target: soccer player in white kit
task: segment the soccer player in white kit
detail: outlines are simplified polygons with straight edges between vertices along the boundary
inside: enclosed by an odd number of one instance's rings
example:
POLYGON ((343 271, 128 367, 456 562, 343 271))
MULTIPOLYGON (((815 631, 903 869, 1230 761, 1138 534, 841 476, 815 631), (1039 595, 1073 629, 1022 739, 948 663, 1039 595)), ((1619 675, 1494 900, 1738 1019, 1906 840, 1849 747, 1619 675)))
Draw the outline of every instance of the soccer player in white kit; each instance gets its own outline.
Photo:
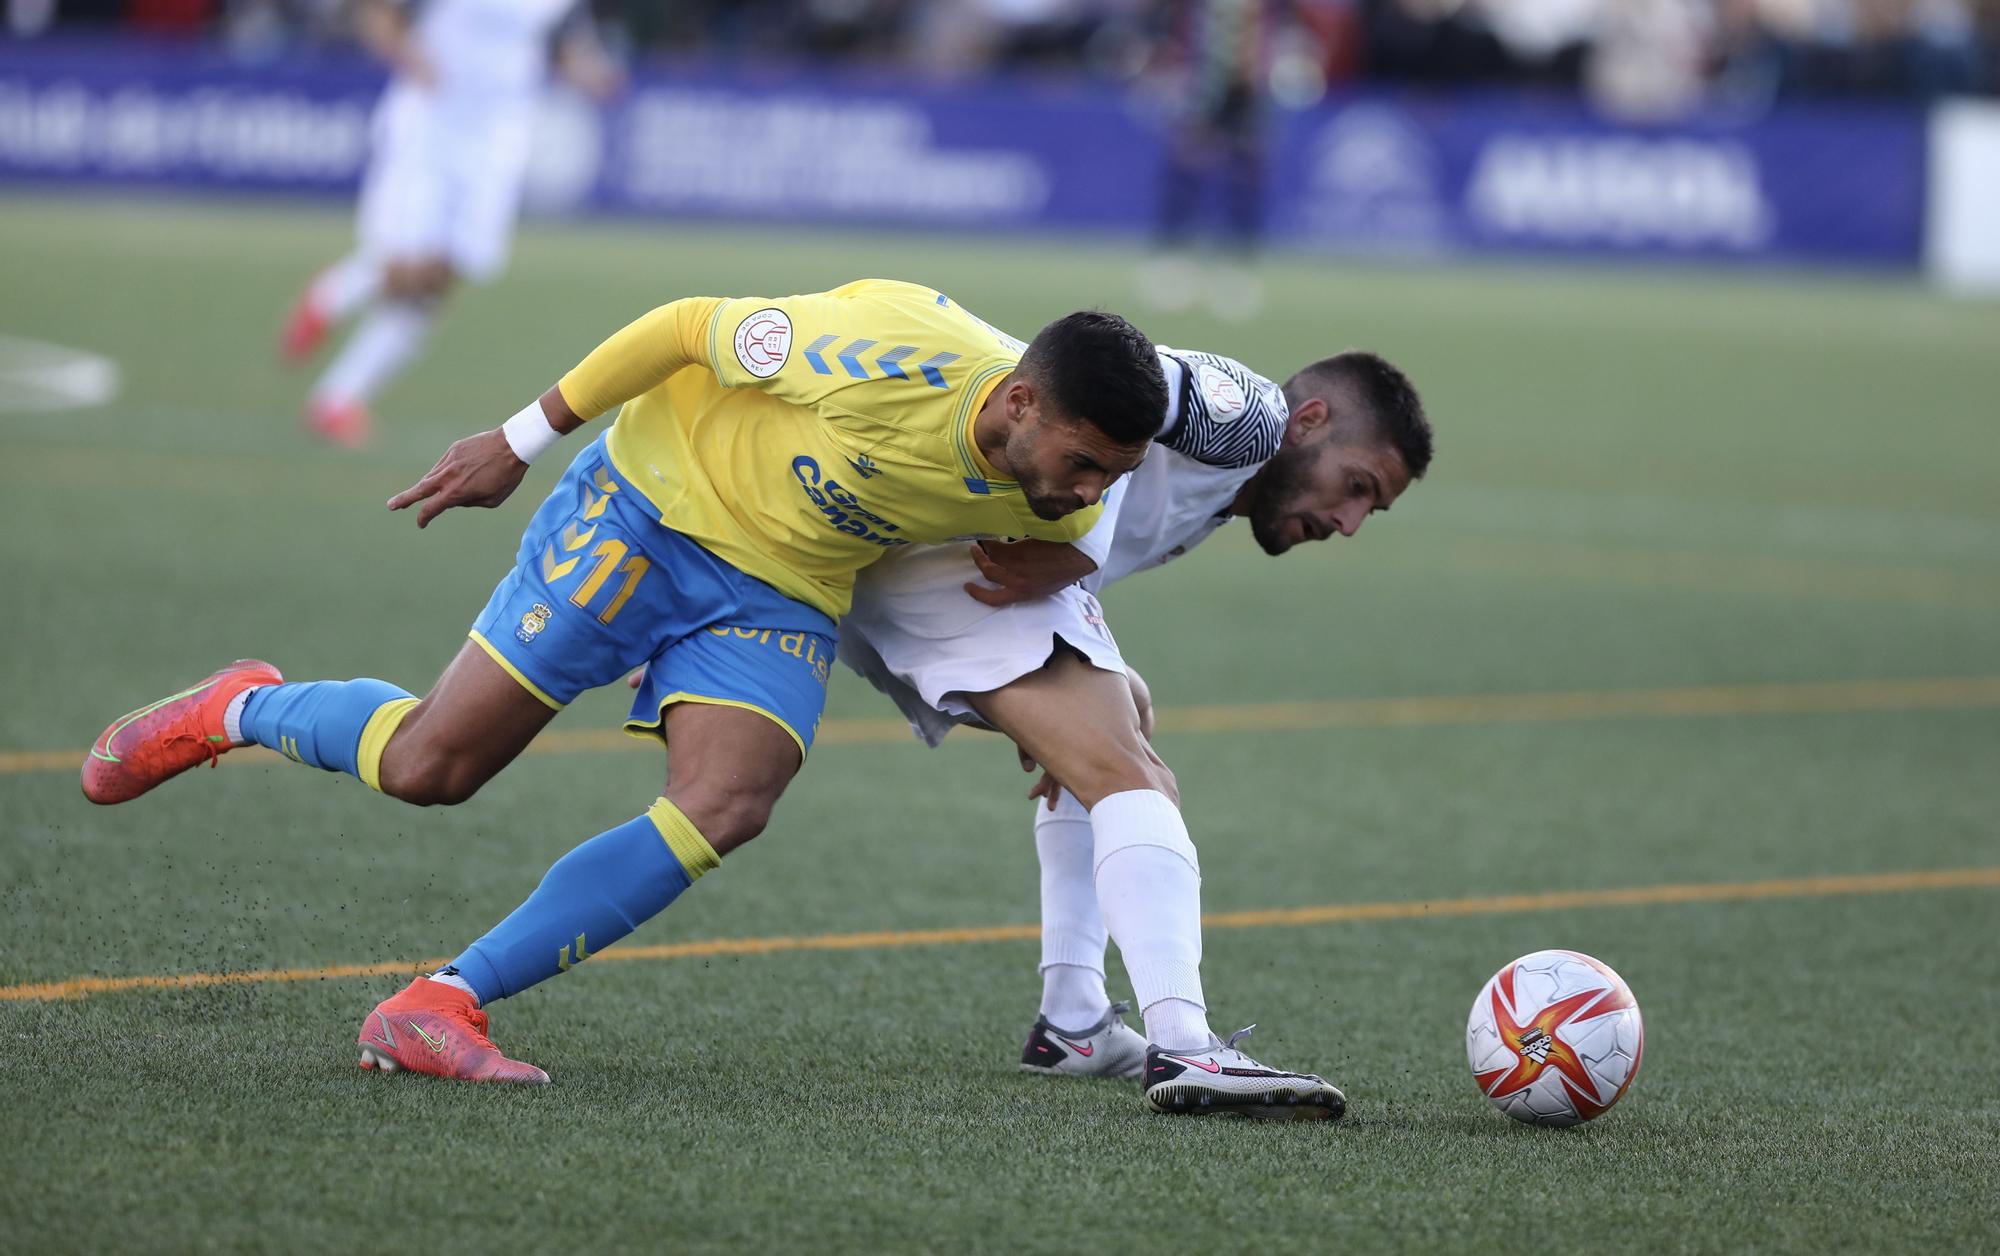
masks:
POLYGON ((373 118, 372 151, 359 198, 356 249, 315 276, 289 316, 280 348, 294 362, 309 358, 336 324, 366 315, 316 383, 305 408, 309 426, 323 438, 351 447, 368 439, 372 398, 422 350, 444 295, 456 280, 490 281, 503 269, 523 189, 532 118, 545 78, 551 38, 558 33, 557 63, 566 79, 600 100, 615 90, 620 80, 584 22, 567 21, 579 0, 420 0, 407 6, 390 0, 364 0, 357 12, 357 34, 394 72, 373 118))
POLYGON ((1023 1049, 1023 1068, 1048 1073, 1141 1077, 1147 1103, 1157 1111, 1337 1119, 1345 1097, 1320 1077, 1266 1067, 1236 1048, 1247 1029, 1222 1042, 1209 1028, 1201 984, 1200 871, 1171 774, 1147 743, 1143 683, 1127 671, 1096 598, 1104 585, 1180 557, 1233 517, 1247 517, 1260 548, 1275 556, 1301 542, 1353 536, 1371 512, 1387 509, 1430 464, 1433 437, 1418 394, 1403 373, 1373 353, 1347 352, 1306 366, 1281 388, 1227 357, 1160 348, 1171 405, 1146 461, 1108 496, 1102 520, 1078 543, 916 547, 891 554, 861 573, 838 656, 895 700, 920 738, 935 746, 955 725, 977 722, 1015 740, 1025 767, 1048 770, 1034 824, 1042 884, 1044 994, 1040 1014, 1023 1049), (1106 939, 1116 940, 1147 1029, 1143 1038, 1126 1025, 1103 984, 1106 939))

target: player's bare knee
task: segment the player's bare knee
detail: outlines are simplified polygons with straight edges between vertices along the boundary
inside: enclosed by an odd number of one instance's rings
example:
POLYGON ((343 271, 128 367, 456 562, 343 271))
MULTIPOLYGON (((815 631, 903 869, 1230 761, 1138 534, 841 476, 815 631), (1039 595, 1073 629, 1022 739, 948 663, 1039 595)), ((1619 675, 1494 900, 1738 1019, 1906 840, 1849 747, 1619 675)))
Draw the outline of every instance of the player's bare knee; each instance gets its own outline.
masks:
POLYGON ((1087 756, 1083 762, 1058 773, 1059 778, 1086 808, 1094 807, 1102 799, 1117 793, 1136 791, 1156 791, 1164 794, 1178 806, 1179 800, 1177 783, 1173 774, 1159 758, 1148 751, 1130 751, 1108 746, 1104 752, 1087 756))
POLYGON ((757 837, 767 826, 778 795, 756 783, 733 782, 703 783, 670 790, 669 796, 719 854, 723 855, 757 837))
POLYGON ((471 799, 492 775, 482 765, 471 762, 466 756, 443 750, 419 740, 407 746, 393 741, 383 757, 379 777, 382 793, 419 806, 455 806, 471 799))
POLYGON ((460 762, 446 764, 435 772, 431 780, 432 800, 426 805, 455 806, 470 800, 489 779, 489 774, 482 769, 460 762))
POLYGON ((384 267, 382 274, 382 290, 384 295, 392 299, 407 299, 414 295, 414 267, 407 263, 391 262, 384 267))
POLYGON ((1161 760, 1149 753, 1146 761, 1140 772, 1140 778, 1146 783, 1131 786, 1136 789, 1157 791, 1165 795, 1177 808, 1180 802, 1177 780, 1174 774, 1161 760))
POLYGON ((440 301, 448 293, 453 285, 455 274, 449 263, 441 260, 424 264, 417 268, 414 277, 414 296, 418 299, 430 302, 440 301))
POLYGON ((433 259, 429 260, 391 263, 384 271, 383 290, 390 299, 419 303, 432 303, 441 299, 449 290, 454 279, 454 272, 447 261, 433 259))
POLYGON ((386 768, 381 779, 382 792, 410 804, 422 807, 459 805, 474 796, 483 781, 444 770, 423 770, 392 775, 386 768))

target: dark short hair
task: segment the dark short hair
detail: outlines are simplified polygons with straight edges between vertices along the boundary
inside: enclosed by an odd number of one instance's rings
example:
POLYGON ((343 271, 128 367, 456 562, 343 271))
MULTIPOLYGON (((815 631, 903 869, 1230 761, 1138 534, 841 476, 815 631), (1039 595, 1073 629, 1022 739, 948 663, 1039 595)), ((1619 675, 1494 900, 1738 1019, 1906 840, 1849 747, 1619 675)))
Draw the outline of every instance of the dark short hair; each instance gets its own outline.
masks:
POLYGON ((1406 374, 1377 354, 1361 350, 1348 350, 1305 366, 1287 381, 1283 391, 1293 408, 1314 396, 1323 396, 1338 415, 1349 405, 1359 406, 1376 434, 1395 447, 1413 480, 1423 477, 1433 457, 1433 432, 1417 390, 1406 374))
POLYGON ((1059 417, 1087 422, 1119 445, 1137 445, 1154 437, 1164 420, 1168 402, 1166 383, 1155 346, 1142 331, 1117 314, 1095 310, 1072 313, 1045 326, 1023 352, 1019 368, 1036 386, 1059 417))

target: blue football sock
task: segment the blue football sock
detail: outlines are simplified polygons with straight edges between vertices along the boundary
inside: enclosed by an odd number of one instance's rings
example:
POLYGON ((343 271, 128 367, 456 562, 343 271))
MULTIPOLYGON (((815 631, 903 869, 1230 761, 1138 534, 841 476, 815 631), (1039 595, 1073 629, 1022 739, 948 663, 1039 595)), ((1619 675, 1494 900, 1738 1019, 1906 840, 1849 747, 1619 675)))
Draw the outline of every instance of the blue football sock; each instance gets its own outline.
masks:
POLYGON ((558 860, 526 901, 443 970, 469 984, 482 1004, 512 995, 568 969, 620 939, 666 907, 705 872, 719 865, 719 857, 684 814, 664 797, 645 814, 586 841, 558 860))
POLYGON ((294 760, 322 769, 350 774, 379 789, 379 762, 390 735, 418 701, 406 691, 379 679, 279 684, 250 691, 238 721, 241 734, 247 741, 279 751, 294 760))

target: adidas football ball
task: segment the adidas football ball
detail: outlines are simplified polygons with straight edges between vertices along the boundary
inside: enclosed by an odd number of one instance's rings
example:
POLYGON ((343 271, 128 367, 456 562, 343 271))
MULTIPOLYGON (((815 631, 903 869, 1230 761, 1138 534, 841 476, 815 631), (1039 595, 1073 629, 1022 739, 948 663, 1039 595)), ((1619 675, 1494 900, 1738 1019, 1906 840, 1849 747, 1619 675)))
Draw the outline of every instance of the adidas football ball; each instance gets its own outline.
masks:
POLYGON ((1481 1091, 1498 1110, 1522 1122, 1552 1126, 1570 1126, 1602 1115, 1622 1097, 1639 1070, 1643 1046, 1642 1015, 1628 986, 1610 967, 1589 956, 1569 950, 1545 950, 1526 955, 1503 967, 1488 981, 1471 1008, 1466 1037, 1468 1064, 1481 1091))

